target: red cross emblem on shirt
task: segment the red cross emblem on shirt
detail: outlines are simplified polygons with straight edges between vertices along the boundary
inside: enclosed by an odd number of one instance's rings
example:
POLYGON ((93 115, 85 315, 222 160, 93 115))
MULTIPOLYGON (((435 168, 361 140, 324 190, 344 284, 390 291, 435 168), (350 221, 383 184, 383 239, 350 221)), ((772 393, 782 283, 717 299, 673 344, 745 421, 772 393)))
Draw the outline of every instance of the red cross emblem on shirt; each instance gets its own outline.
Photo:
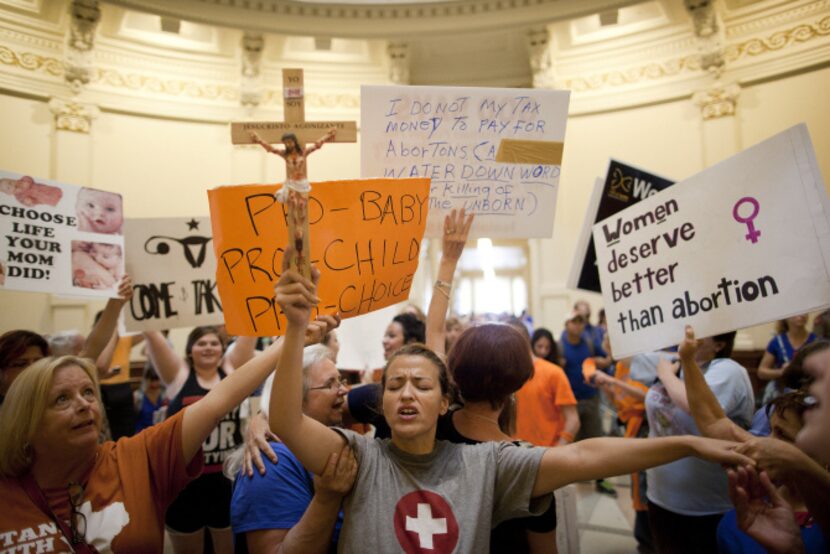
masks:
POLYGON ((419 490, 410 493, 402 497, 396 505, 394 516, 394 527, 397 538, 404 551, 408 554, 423 554, 427 553, 438 554, 451 553, 458 542, 459 532, 458 524, 450 506, 444 498, 437 494, 429 491, 419 490))

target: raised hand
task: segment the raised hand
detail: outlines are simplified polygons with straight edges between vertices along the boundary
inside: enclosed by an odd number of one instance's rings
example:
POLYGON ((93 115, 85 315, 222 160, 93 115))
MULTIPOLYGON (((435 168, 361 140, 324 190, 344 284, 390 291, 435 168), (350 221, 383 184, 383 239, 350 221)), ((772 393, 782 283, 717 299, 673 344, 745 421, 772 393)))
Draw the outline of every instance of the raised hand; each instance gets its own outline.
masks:
POLYGON ((687 325, 685 328, 685 334, 683 339, 678 346, 678 354, 683 359, 693 359, 696 353, 701 341, 696 340, 694 330, 691 326, 687 325))
POLYGON ((321 343, 327 334, 337 328, 341 321, 340 313, 333 315, 320 315, 313 321, 309 322, 305 335, 305 346, 321 343))
POLYGON ((121 278, 118 284, 118 299, 123 303, 127 303, 131 298, 133 294, 133 289, 131 277, 125 273, 121 278))
POLYGON ((306 278, 296 271, 289 269, 292 259, 295 255, 294 246, 289 242, 283 255, 282 264, 282 273, 275 287, 275 299, 280 306, 288 322, 304 329, 309 325, 311 311, 320 301, 316 293, 316 288, 320 275, 316 267, 311 267, 311 279, 306 278))
POLYGON ((306 328, 309 322, 312 310, 320 301, 317 292, 316 284, 319 279, 319 273, 316 268, 312 268, 312 279, 307 279, 294 270, 285 269, 275 287, 275 299, 280 306, 288 322, 299 327, 306 328))
POLYGON ((474 218, 474 214, 465 217, 465 210, 462 208, 459 212, 453 209, 449 215, 445 216, 442 246, 442 256, 444 259, 456 261, 460 258, 467 240, 467 237, 474 218))
POLYGON ((676 375, 679 370, 679 361, 672 361, 667 357, 661 355, 658 362, 657 367, 657 373, 661 380, 665 381, 665 378, 660 376, 667 375, 676 375))

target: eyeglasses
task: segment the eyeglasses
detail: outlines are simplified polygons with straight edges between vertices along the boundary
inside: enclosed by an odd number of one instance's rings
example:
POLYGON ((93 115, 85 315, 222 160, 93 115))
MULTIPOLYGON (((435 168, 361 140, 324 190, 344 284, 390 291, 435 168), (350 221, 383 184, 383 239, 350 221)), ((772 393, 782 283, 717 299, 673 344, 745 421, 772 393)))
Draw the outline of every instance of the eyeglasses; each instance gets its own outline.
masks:
POLYGON ((84 488, 81 484, 74 482, 70 482, 67 487, 71 509, 70 523, 72 536, 71 539, 73 544, 78 544, 85 543, 85 536, 87 523, 85 515, 78 510, 83 498, 84 488))
POLYGON ((345 382, 338 378, 328 380, 325 384, 318 386, 314 387, 310 387, 306 390, 323 390, 336 391, 345 386, 345 382))

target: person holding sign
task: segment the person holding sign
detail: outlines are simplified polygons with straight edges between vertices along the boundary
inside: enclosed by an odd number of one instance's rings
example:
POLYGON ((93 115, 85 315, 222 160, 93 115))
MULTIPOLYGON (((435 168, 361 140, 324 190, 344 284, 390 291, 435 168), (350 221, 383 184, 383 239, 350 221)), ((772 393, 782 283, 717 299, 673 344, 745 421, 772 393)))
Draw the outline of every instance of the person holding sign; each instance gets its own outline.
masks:
POLYGON ((336 131, 333 127, 322 137, 311 145, 304 148, 299 142, 296 135, 292 133, 287 133, 282 136, 283 150, 274 147, 262 140, 256 132, 250 132, 250 138, 256 143, 262 146, 267 152, 275 154, 283 158, 286 165, 286 179, 284 185, 276 194, 277 200, 288 205, 288 220, 289 234, 295 254, 294 266, 306 274, 308 266, 307 256, 308 244, 308 238, 306 234, 308 225, 307 213, 308 201, 308 194, 311 189, 307 175, 307 156, 321 148, 324 143, 332 141, 336 135, 336 131))
POLYGON ((269 418, 271 428, 309 471, 322 474, 332 453, 339 452, 346 442, 355 449, 359 465, 357 481, 343 503, 345 516, 338 547, 343 552, 381 552, 428 549, 467 552, 485 552, 490 548, 490 528, 508 519, 540 513, 551 503, 551 492, 571 482, 630 472, 694 455, 719 463, 734 464, 752 463, 750 459, 734 452, 735 443, 695 437, 670 437, 659 439, 630 439, 600 438, 557 448, 522 447, 506 442, 488 442, 476 445, 462 445, 436 440, 437 419, 449 410, 450 378, 443 360, 421 344, 403 346, 389 361, 382 376, 382 410, 392 430, 392 440, 372 439, 343 429, 332 429, 302 414, 302 367, 303 333, 317 299, 318 274, 314 269, 310 280, 287 268, 276 285, 275 298, 287 319, 284 345, 272 387, 269 418))
MULTIPOLYGON (((239 407, 226 411, 221 419, 216 421, 210 438, 203 447, 205 472, 186 487, 170 506, 167 512, 166 523, 175 552, 201 552, 205 529, 209 528, 216 552, 230 552, 232 548, 229 507, 231 496, 231 483, 221 472, 223 460, 242 442, 239 407)), ((186 359, 180 358, 159 331, 145 332, 148 355, 166 387, 170 402, 167 413, 168 420, 194 402, 204 397, 239 367, 253 358, 256 337, 239 337, 231 354, 225 356, 226 345, 218 329, 210 326, 195 327, 188 337, 186 345, 186 359)))
MULTIPOLYGON (((0 512, 0 528, 8 549, 24 552, 53 549, 77 552, 110 552, 163 552, 165 510, 185 484, 202 471, 202 443, 209 438, 217 423, 257 388, 274 368, 283 345, 277 343, 217 384, 202 399, 184 408, 171 418, 136 435, 116 442, 97 443, 101 427, 101 406, 95 369, 90 361, 72 356, 42 359, 23 372, 12 385, 7 399, 0 411, 0 494, 5 509, 0 512)), ((319 340, 326 331, 330 320, 312 321, 306 330, 319 340)))
MULTIPOLYGON (((725 474, 719 465, 691 458, 676 461, 647 471, 647 490, 649 521, 657 552, 685 553, 717 552, 716 530, 721 517, 732 508, 725 474)), ((735 332, 704 338, 694 354, 694 363, 703 370, 706 382, 711 388, 726 415, 740 427, 748 427, 753 414, 754 398, 750 381, 745 369, 729 358, 733 348, 735 332)), ((650 438, 699 434, 690 410, 687 391, 682 375, 678 376, 682 363, 672 362, 666 357, 662 357, 657 367, 658 382, 651 386, 645 398, 650 438)))

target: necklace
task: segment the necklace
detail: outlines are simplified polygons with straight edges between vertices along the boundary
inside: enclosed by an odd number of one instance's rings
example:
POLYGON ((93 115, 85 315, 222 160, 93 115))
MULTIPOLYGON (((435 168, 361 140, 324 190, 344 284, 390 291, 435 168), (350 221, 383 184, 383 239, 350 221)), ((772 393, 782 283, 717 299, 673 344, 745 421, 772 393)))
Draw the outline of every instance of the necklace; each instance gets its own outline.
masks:
POLYGON ((494 418, 489 417, 471 412, 471 411, 463 409, 459 411, 469 417, 473 417, 498 425, 498 417, 494 418))

